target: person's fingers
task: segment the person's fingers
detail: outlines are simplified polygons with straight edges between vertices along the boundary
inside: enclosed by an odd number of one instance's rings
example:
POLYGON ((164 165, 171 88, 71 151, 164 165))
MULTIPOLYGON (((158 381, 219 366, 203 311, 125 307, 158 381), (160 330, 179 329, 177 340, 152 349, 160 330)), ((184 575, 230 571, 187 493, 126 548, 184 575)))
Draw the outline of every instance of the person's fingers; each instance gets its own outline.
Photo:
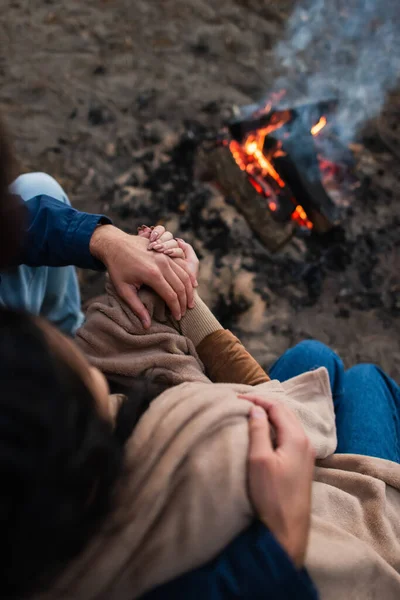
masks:
MULTIPOLYGON (((177 291, 185 288, 183 285, 178 279, 178 290, 171 286, 165 275, 162 275, 160 271, 159 271, 152 276, 146 283, 149 287, 153 288, 156 293, 162 298, 167 305, 175 319, 179 321, 182 315, 181 305, 179 300, 177 291)), ((172 269, 168 269, 169 272, 176 277, 172 269)), ((169 260, 165 256, 161 255, 165 260, 169 260)), ((176 284, 176 280, 172 281, 176 284)))
POLYGON ((275 402, 272 401, 267 399, 260 396, 253 392, 249 392, 249 393, 242 394, 238 394, 238 397, 249 401, 260 406, 266 410, 275 402))
POLYGON ((276 438, 277 448, 282 447, 286 447, 296 449, 307 444, 308 440, 301 422, 292 410, 282 404, 274 403, 267 409, 269 419, 271 423, 275 428, 276 432, 276 438))
POLYGON ((188 253, 189 255, 190 248, 193 250, 192 246, 181 238, 176 238, 179 245, 185 252, 186 257, 189 258, 188 253))
POLYGON ((157 241, 158 243, 163 244, 172 240, 174 241, 175 245, 178 245, 177 241, 174 240, 174 238, 173 234, 169 231, 165 231, 159 238, 157 241))
POLYGON ((186 307, 193 308, 195 307, 194 298, 194 292, 192 280, 189 273, 178 264, 178 260, 174 261, 171 261, 171 267, 179 279, 185 287, 185 294, 186 298, 185 313, 186 311, 186 307))
POLYGON ((262 522, 269 523, 270 502, 269 497, 270 493, 269 486, 274 470, 274 452, 270 438, 269 426, 267 416, 264 410, 260 407, 254 406, 249 415, 249 438, 248 461, 248 480, 250 497, 256 513, 262 522))
POLYGON ((266 455, 270 454, 273 450, 273 448, 270 436, 270 429, 266 412, 260 406, 253 406, 250 412, 249 425, 249 432, 250 436, 249 441, 249 460, 254 461, 264 459, 266 455))
POLYGON ((177 241, 173 238, 169 240, 161 243, 160 241, 156 242, 154 245, 150 244, 156 252, 157 251, 163 251, 176 248, 180 249, 177 241))
POLYGON ((184 269, 189 276, 194 287, 197 287, 198 283, 197 282, 197 274, 195 266, 194 266, 186 259, 177 259, 173 262, 178 265, 183 269, 184 269))
POLYGON ((163 253, 171 258, 176 259, 181 259, 185 260, 185 257, 184 253, 182 249, 178 247, 179 248, 175 248, 164 250, 163 253))
POLYGON ((146 239, 150 239, 151 231, 152 231, 151 228, 145 225, 140 226, 142 227, 138 227, 138 236, 139 236, 146 239))
POLYGON ((149 249, 160 252, 164 252, 166 250, 178 248, 179 250, 179 245, 175 239, 172 239, 160 244, 158 241, 152 244, 150 244, 149 249))
POLYGON ((192 246, 180 238, 176 238, 180 248, 184 251, 187 264, 189 265, 189 269, 191 274, 194 287, 198 287, 198 283, 197 278, 199 270, 199 260, 192 246))
POLYGON ((188 299, 187 290, 187 286, 186 282, 188 278, 187 274, 181 269, 171 260, 169 269, 165 271, 165 275, 166 279, 171 286, 177 294, 181 310, 182 316, 186 314, 186 311, 189 304, 188 299))
POLYGON ((147 329, 150 327, 151 323, 150 315, 144 305, 141 301, 138 296, 138 292, 136 288, 127 284, 118 287, 117 292, 130 307, 131 309, 141 321, 145 329, 147 329))
POLYGON ((154 250, 159 251, 163 249, 163 247, 166 243, 170 243, 170 247, 178 247, 178 243, 174 238, 172 233, 168 231, 167 231, 159 237, 156 241, 152 242, 150 242, 148 249, 149 250, 154 250))
POLYGON ((290 447, 294 449, 300 449, 308 443, 308 439, 306 435, 303 427, 299 419, 293 410, 282 404, 261 397, 252 393, 247 394, 239 394, 238 397, 249 401, 261 407, 267 412, 269 420, 276 430, 276 439, 277 447, 290 447))
POLYGON ((150 242, 154 242, 160 238, 165 232, 165 227, 158 225, 152 231, 150 237, 150 242))
POLYGON ((193 247, 193 246, 186 242, 182 239, 180 238, 176 238, 177 241, 179 245, 185 252, 185 253, 187 260, 190 260, 195 263, 199 263, 199 260, 193 247))

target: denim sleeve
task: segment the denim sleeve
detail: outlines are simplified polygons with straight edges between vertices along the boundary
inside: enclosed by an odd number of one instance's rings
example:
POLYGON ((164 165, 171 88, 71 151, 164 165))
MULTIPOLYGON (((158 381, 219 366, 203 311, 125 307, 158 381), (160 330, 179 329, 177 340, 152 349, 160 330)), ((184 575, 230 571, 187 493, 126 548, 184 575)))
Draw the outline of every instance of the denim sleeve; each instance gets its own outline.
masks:
POLYGON ((55 199, 45 195, 41 195, 31 199, 25 203, 28 210, 28 228, 19 264, 25 264, 29 266, 59 266, 74 265, 78 267, 96 270, 104 270, 104 265, 90 254, 89 245, 92 234, 97 225, 101 223, 111 223, 111 220, 104 216, 79 212, 68 205, 60 202, 55 199))
POLYGON ((234 600, 238 599, 259 600, 318 600, 319 595, 306 569, 297 570, 287 554, 269 531, 260 522, 256 522, 248 529, 236 538, 219 556, 209 563, 147 593, 141 600, 188 600, 234 600))

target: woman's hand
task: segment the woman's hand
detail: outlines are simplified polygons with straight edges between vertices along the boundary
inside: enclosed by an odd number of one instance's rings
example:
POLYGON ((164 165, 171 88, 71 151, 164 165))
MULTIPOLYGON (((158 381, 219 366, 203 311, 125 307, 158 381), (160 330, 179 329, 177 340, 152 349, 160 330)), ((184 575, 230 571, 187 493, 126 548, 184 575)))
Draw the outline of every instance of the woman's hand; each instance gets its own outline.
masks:
POLYGON ((185 253, 180 247, 177 240, 174 238, 173 234, 160 225, 153 227, 149 227, 145 225, 138 228, 138 235, 149 240, 148 250, 153 250, 157 252, 165 254, 172 258, 176 258, 185 259, 185 253))
POLYGON ((194 287, 198 286, 197 278, 198 276, 200 263, 198 258, 192 246, 184 241, 183 239, 177 238, 177 241, 181 250, 183 251, 186 263, 192 278, 194 278, 195 282, 194 287))
POLYGON ((315 457, 315 453, 295 413, 283 405, 267 401, 251 394, 240 396, 254 403, 249 419, 250 437, 249 456, 248 460, 250 496, 260 519, 272 532, 298 568, 303 567, 307 545, 310 525, 311 503, 311 486, 315 457), (270 424, 274 426, 276 433, 276 448, 273 447, 271 440, 270 424))
POLYGON ((149 227, 144 225, 138 228, 138 235, 149 240, 148 250, 153 250, 167 255, 171 258, 184 260, 191 275, 194 287, 198 286, 197 278, 199 270, 199 260, 192 246, 179 238, 175 239, 172 233, 168 231, 163 226, 149 227))

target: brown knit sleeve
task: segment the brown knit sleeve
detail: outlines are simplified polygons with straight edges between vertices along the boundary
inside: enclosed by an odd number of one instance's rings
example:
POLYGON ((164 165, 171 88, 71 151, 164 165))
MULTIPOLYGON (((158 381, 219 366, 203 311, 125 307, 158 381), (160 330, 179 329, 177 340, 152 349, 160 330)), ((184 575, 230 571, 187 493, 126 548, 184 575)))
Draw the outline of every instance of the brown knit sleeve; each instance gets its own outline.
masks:
POLYGON ((269 377, 254 358, 250 355, 238 339, 228 330, 221 329, 212 333, 203 339, 196 348, 197 352, 205 367, 208 376, 214 383, 239 383, 253 386, 264 382, 271 381, 269 377))

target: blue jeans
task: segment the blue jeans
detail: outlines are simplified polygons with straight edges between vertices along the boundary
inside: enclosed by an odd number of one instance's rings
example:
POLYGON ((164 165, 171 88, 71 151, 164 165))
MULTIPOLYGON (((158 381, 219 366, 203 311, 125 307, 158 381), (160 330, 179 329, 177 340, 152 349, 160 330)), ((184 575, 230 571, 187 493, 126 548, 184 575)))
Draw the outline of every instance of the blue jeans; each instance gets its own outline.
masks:
MULTIPOLYGON (((16 268, 1 272, 0 293, 0 305, 16 309, 28 311, 33 314, 45 317, 66 334, 73 335, 83 322, 84 318, 81 309, 81 300, 78 282, 75 268, 71 266, 65 267, 29 267, 24 264, 16 268)), ((69 199, 60 185, 51 177, 44 173, 30 173, 19 176, 10 187, 11 191, 26 201, 38 195, 47 195, 64 203, 70 204, 69 199)))
POLYGON ((346 370, 340 358, 328 347, 318 341, 304 341, 286 352, 270 369, 271 378, 284 381, 300 374, 323 366, 327 368, 329 375, 335 410, 338 440, 337 453, 351 453, 379 457, 400 463, 400 387, 378 367, 370 364, 361 364, 346 370))

